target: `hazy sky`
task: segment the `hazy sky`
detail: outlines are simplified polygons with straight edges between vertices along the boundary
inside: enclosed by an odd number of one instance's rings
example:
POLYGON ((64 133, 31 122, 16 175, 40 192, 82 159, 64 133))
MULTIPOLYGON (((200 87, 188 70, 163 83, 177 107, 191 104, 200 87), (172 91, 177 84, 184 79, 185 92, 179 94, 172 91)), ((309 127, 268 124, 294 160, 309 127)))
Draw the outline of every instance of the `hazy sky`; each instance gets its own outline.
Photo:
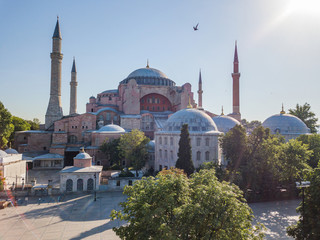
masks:
POLYGON ((64 1, 0 0, 0 100, 12 114, 27 119, 39 118, 43 124, 49 99, 50 83, 50 55, 52 43, 52 36, 56 22, 56 16, 59 15, 62 38, 62 52, 64 56, 62 66, 62 100, 64 115, 69 113, 70 74, 73 55, 76 59, 78 78, 78 113, 84 113, 89 97, 105 90, 117 88, 119 82, 136 69, 145 67, 148 58, 151 67, 161 70, 179 86, 187 82, 191 83, 196 97, 199 70, 201 67, 203 86, 203 107, 219 115, 223 104, 225 114, 232 112, 232 69, 233 65, 234 43, 237 39, 240 65, 240 110, 244 119, 262 121, 272 115, 280 112, 282 102, 285 109, 294 108, 296 104, 310 103, 314 112, 320 117, 319 91, 320 87, 320 0, 244 0, 240 1, 202 0, 160 0, 127 0, 64 1), (194 32, 192 26, 199 22, 199 31, 194 32))

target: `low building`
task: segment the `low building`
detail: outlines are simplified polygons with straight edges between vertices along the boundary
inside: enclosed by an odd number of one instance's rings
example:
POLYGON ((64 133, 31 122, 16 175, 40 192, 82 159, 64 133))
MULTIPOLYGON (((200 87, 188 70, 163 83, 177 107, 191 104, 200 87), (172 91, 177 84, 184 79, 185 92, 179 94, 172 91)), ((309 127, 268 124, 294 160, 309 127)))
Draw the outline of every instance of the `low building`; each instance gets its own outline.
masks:
POLYGON ((24 185, 25 182, 26 184, 26 161, 22 160, 22 154, 20 154, 15 150, 10 148, 5 151, 0 150, 0 167, 1 177, 5 178, 4 183, 4 187, 5 189, 9 189, 11 187, 20 186, 24 185))
POLYGON ((92 166, 92 157, 82 149, 82 150, 74 159, 74 166, 68 166, 64 168, 60 171, 60 192, 76 192, 99 190, 102 168, 102 166, 92 166))
POLYGON ((64 165, 64 157, 61 155, 53 153, 46 153, 48 154, 41 155, 34 158, 33 157, 32 163, 33 161, 33 169, 37 170, 44 169, 48 170, 49 169, 62 169, 64 165))

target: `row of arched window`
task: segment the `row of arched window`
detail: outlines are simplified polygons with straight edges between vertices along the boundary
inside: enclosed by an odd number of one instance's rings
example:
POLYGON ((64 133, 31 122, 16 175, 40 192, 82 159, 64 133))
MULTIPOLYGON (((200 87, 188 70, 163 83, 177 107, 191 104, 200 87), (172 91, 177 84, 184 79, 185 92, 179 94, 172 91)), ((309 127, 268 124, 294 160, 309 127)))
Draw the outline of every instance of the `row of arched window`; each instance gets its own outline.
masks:
MULTIPOLYGON (((168 137, 164 137, 164 145, 168 145, 168 137)), ((173 137, 170 137, 170 144, 172 147, 173 143, 173 137)), ((159 140, 159 144, 162 144, 163 143, 162 138, 160 135, 159 140)))
MULTIPOLYGON (((166 150, 162 151, 162 149, 159 149, 159 158, 162 159, 168 159, 168 151, 166 150), (164 151, 164 155, 163 153, 164 151)), ((202 156, 201 151, 197 151, 196 154, 196 159, 197 161, 201 161, 202 160, 202 156)), ((208 151, 207 150, 204 154, 205 159, 203 160, 208 161, 210 160, 210 152, 208 151)), ((170 153, 169 160, 173 160, 173 152, 171 149, 170 153)))
MULTIPOLYGON (((72 192, 73 190, 73 180, 71 179, 67 179, 66 184, 66 191, 68 192, 72 192)), ((92 191, 94 188, 94 184, 92 183, 94 183, 92 178, 89 178, 87 181, 87 189, 88 191, 92 191)), ((77 191, 83 191, 83 187, 84 183, 83 179, 78 179, 77 182, 77 191)))

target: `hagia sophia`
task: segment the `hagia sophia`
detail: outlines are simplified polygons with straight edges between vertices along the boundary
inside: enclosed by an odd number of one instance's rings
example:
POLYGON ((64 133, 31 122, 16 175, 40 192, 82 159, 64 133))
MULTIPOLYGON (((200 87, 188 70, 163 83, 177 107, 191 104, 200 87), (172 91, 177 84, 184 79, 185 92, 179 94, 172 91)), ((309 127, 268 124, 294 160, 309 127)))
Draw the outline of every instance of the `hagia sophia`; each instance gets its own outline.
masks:
MULTIPOLYGON (((60 31, 59 20, 57 20, 53 36, 51 59, 51 79, 50 96, 43 129, 38 131, 25 131, 17 133, 15 139, 15 148, 20 152, 32 157, 34 169, 61 169, 66 166, 72 166, 74 157, 78 155, 81 148, 91 157, 94 165, 108 165, 106 157, 98 148, 106 139, 111 140, 117 138, 133 129, 140 129, 152 140, 149 144, 152 149, 147 166, 159 171, 163 168, 174 166, 177 159, 178 143, 182 124, 188 123, 192 148, 192 157, 195 167, 199 167, 205 161, 215 161, 224 164, 224 160, 218 141, 219 136, 227 132, 233 127, 241 122, 240 103, 240 76, 237 43, 235 47, 232 78, 233 84, 233 112, 229 114, 215 114, 202 107, 202 93, 203 95, 201 72, 199 73, 198 94, 197 103, 190 83, 186 83, 181 86, 176 86, 176 83, 160 70, 150 67, 148 62, 146 67, 135 70, 129 74, 127 78, 120 81, 117 89, 103 90, 95 96, 90 97, 86 106, 86 112, 81 114, 77 113, 77 72, 75 58, 71 70, 70 93, 70 107, 68 115, 63 115, 61 100, 61 67, 63 56, 61 52, 62 36, 60 31)), ((263 126, 270 128, 272 133, 281 133, 287 140, 311 132, 299 118, 286 113, 282 110, 280 114, 273 115, 263 122, 263 126)))

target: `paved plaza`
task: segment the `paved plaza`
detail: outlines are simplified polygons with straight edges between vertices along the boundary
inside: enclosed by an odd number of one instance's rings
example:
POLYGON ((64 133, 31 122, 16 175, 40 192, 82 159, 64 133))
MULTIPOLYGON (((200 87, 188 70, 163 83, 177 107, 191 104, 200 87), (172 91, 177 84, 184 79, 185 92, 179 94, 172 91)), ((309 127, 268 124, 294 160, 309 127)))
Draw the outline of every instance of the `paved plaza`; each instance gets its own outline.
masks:
MULTIPOLYGON (((97 201, 93 201, 93 194, 78 194, 68 195, 58 199, 58 196, 47 196, 40 199, 35 197, 30 197, 27 199, 20 199, 18 207, 10 207, 0 210, 0 240, 9 240, 64 239, 105 239, 110 240, 119 239, 111 229, 115 226, 120 226, 124 222, 114 221, 110 221, 109 215, 112 209, 119 209, 118 203, 125 199, 121 192, 106 192, 102 193, 98 193, 97 201)), ((267 228, 267 239, 291 239, 285 235, 285 227, 299 219, 294 209, 298 206, 299 200, 261 203, 250 204, 256 216, 256 220, 262 222, 267 228)))

